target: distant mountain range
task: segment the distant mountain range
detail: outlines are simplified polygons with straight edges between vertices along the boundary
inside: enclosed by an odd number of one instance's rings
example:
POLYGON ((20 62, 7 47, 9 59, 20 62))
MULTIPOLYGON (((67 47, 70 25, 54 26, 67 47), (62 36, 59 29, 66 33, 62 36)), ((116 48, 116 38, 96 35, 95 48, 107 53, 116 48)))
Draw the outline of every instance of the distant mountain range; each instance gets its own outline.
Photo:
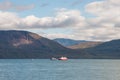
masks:
POLYGON ((56 57, 67 56, 65 57, 77 59, 84 58, 101 58, 99 59, 105 58, 110 59, 120 59, 120 39, 116 40, 114 40, 107 42, 86 42, 76 45, 75 45, 71 48, 73 49, 65 47, 58 43, 52 40, 45 38, 34 33, 29 32, 25 31, 20 31, 11 30, 7 31, 0 31, 0 59, 27 59, 31 58, 38 59, 56 57))
POLYGON ((89 58, 91 55, 91 58, 116 58, 116 59, 120 58, 120 39, 116 40, 114 40, 106 42, 86 42, 75 45, 69 46, 68 47, 72 49, 80 49, 85 51, 83 52, 90 55, 89 58))
POLYGON ((57 39, 52 39, 55 41, 64 46, 70 46, 78 44, 85 42, 89 42, 90 41, 80 40, 76 40, 64 38, 55 38, 57 39))
POLYGON ((104 42, 83 42, 75 45, 69 46, 68 47, 68 48, 75 49, 82 49, 94 47, 103 43, 104 42))

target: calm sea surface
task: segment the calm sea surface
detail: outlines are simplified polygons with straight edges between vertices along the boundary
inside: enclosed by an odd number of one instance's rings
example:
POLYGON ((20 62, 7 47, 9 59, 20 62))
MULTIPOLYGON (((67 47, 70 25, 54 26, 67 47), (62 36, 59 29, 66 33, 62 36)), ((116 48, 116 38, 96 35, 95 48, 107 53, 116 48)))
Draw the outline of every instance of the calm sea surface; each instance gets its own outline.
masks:
POLYGON ((48 59, 37 59, 33 60, 29 59, 1 59, 0 62, 0 80, 120 80, 120 60, 103 59, 99 60, 101 59, 70 59, 67 61, 61 61, 55 60, 57 61, 52 61, 48 59))

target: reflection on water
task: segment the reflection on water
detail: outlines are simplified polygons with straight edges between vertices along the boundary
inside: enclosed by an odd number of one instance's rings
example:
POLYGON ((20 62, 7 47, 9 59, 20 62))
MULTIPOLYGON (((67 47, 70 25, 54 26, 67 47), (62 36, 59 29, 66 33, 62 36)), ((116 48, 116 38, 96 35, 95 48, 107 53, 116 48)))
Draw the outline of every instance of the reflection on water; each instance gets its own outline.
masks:
POLYGON ((33 60, 29 59, 1 59, 0 62, 0 80, 119 80, 120 78, 120 60, 115 60, 103 59, 99 60, 101 59, 71 59, 67 61, 52 61, 48 59, 37 59, 33 60))

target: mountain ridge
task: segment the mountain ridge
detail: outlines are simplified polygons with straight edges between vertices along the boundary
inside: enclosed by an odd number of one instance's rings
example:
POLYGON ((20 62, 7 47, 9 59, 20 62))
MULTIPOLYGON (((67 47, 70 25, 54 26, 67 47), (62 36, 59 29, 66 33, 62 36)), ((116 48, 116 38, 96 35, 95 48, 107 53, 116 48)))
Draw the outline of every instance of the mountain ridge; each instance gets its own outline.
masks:
POLYGON ((99 58, 99 57, 103 58, 107 58, 116 59, 114 58, 119 59, 120 59, 120 39, 115 39, 117 40, 113 40, 106 42, 103 43, 94 47, 83 49, 87 52, 86 53, 92 54, 90 55, 94 55, 95 58, 99 58))
POLYGON ((82 49, 70 49, 65 47, 54 41, 43 37, 38 35, 35 33, 30 32, 26 31, 21 31, 12 30, 8 31, 0 31, 0 59, 48 59, 52 57, 58 57, 65 56, 71 59, 71 58, 74 59, 120 59, 120 39, 102 43, 98 45, 82 49))
POLYGON ((76 53, 81 53, 78 55, 82 55, 82 58, 84 54, 80 54, 83 52, 79 51, 73 50, 67 48, 52 40, 45 38, 34 33, 33 33, 26 31, 19 31, 13 30, 9 30, 7 31, 0 31, 0 38, 1 36, 0 43, 0 56, 1 60, 3 58, 17 58, 15 59, 22 58, 46 58, 57 57, 66 56, 72 58, 79 58, 77 54, 76 56, 76 53))
POLYGON ((68 46, 68 48, 75 49, 83 49, 87 48, 94 47, 103 43, 104 42, 99 42, 95 41, 93 42, 85 42, 78 44, 70 46, 68 46))
POLYGON ((53 40, 66 47, 69 46, 75 45, 78 44, 85 42, 91 42, 89 41, 81 40, 77 40, 64 38, 55 38, 57 39, 53 39, 53 40))

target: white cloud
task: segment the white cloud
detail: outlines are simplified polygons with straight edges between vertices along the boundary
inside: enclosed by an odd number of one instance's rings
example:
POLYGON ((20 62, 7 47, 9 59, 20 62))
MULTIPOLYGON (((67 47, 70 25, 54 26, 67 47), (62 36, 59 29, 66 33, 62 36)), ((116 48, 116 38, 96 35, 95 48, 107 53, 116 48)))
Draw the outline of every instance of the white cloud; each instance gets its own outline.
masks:
POLYGON ((77 36, 84 36, 80 38, 82 39, 95 40, 107 40, 116 39, 120 39, 120 34, 119 36, 120 32, 120 0, 103 0, 101 1, 97 1, 87 4, 86 7, 85 6, 87 12, 92 14, 96 16, 97 17, 90 18, 85 20, 87 24, 86 23, 86 27, 85 25, 84 28, 79 27, 78 30, 75 30, 76 33, 74 34, 77 36))
POLYGON ((1 29, 4 29, 4 26, 2 26, 3 25, 4 25, 8 24, 9 26, 7 27, 11 27, 11 29, 15 28, 15 27, 19 29, 25 28, 23 29, 36 28, 43 28, 41 29, 48 28, 57 28, 72 27, 76 27, 85 25, 85 19, 82 15, 81 17, 80 11, 76 10, 58 9, 55 15, 56 16, 50 17, 44 17, 40 18, 33 15, 27 16, 23 18, 20 17, 14 13, 10 12, 2 12, 1 10, 0 15, 1 19, 1 23, 2 25, 1 24, 0 30, 1 29))
POLYGON ((68 31, 72 29, 73 33, 67 34, 62 33, 58 32, 60 33, 42 34, 42 35, 49 38, 58 38, 56 37, 63 38, 79 39, 84 40, 104 40, 119 39, 120 37, 120 5, 119 0, 113 1, 115 0, 106 0, 102 1, 98 1, 90 3, 87 5, 86 6, 86 11, 96 16, 97 17, 89 18, 89 19, 82 16, 80 11, 78 10, 69 10, 64 8, 60 9, 57 9, 55 15, 52 17, 42 17, 42 18, 34 16, 35 15, 30 15, 23 18, 20 17, 14 13, 6 12, 0 12, 0 29, 41 29, 46 30, 44 29, 59 28, 66 28, 67 26, 68 31))
POLYGON ((13 6, 13 4, 11 2, 7 1, 3 2, 0 2, 0 10, 8 10, 12 8, 13 6))
POLYGON ((2 1, 4 2, 0 2, 0 10, 5 11, 10 10, 23 11, 29 10, 34 8, 36 6, 34 4, 24 5, 17 5, 9 1, 2 1))
POLYGON ((116 25, 116 26, 116 27, 120 27, 120 25, 118 25, 116 24, 119 24, 120 20, 120 0, 105 0, 101 1, 98 1, 90 3, 86 6, 86 11, 92 14, 97 16, 97 17, 90 20, 93 20, 93 24, 95 20, 95 24, 99 24, 98 25, 106 23, 104 24, 109 23, 116 25))
POLYGON ((50 39, 59 38, 67 38, 72 39, 76 38, 75 35, 70 34, 72 35, 68 34, 70 35, 62 33, 52 33, 48 34, 44 33, 45 34, 39 34, 50 39))
POLYGON ((40 18, 33 16, 35 15, 27 16, 28 17, 21 19, 24 21, 22 22, 24 26, 25 24, 26 26, 26 28, 56 28, 71 27, 75 27, 79 25, 80 27, 80 25, 83 26, 84 24, 84 20, 86 19, 82 16, 81 16, 79 11, 78 10, 74 10, 60 9, 59 11, 58 9, 54 17, 46 17, 40 18))
POLYGON ((120 15, 120 0, 113 0, 115 1, 111 0, 104 0, 102 1, 98 1, 90 3, 86 6, 86 11, 88 11, 88 12, 93 14, 97 16, 105 16, 103 17, 107 16, 105 17, 111 16, 112 17, 116 17, 120 15))
POLYGON ((18 24, 20 23, 20 19, 15 13, 5 12, 1 12, 0 10, 0 29, 16 29, 18 24))
POLYGON ((111 27, 113 26, 109 27, 111 26, 105 26, 101 27, 97 27, 93 28, 91 27, 90 29, 90 27, 86 29, 82 29, 78 28, 80 29, 74 31, 73 35, 77 35, 76 36, 77 39, 86 40, 86 39, 89 40, 96 40, 100 41, 104 40, 102 41, 106 40, 119 39, 120 39, 120 34, 119 36, 120 32, 120 28, 116 27, 111 27))

